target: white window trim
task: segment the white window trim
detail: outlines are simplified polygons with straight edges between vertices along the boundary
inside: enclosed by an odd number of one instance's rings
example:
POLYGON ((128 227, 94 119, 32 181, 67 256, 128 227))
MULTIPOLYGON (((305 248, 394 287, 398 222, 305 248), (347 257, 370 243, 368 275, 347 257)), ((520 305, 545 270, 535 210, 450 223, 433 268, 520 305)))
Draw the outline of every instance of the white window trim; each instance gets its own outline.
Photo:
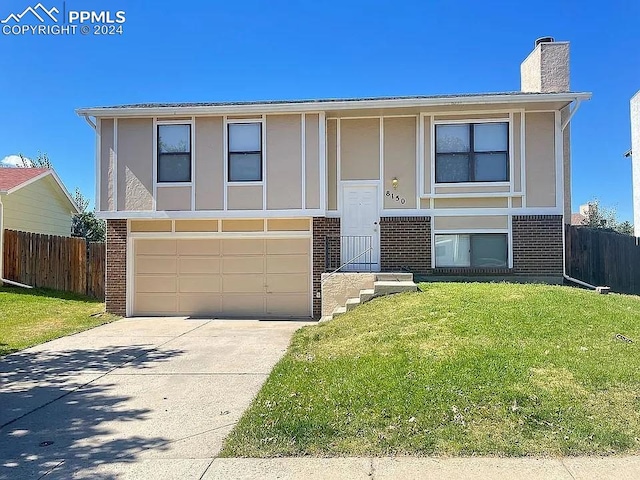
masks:
MULTIPOLYGON (((499 112, 507 115, 503 118, 469 118, 454 120, 436 120, 434 115, 431 119, 430 145, 431 187, 431 192, 435 192, 435 187, 461 187, 459 188, 474 186, 510 186, 510 192, 513 192, 513 139, 512 132, 513 116, 511 112, 499 112), (509 180, 497 182, 444 182, 440 183, 436 182, 435 172, 436 164, 436 136, 435 131, 437 125, 466 124, 481 124, 484 123, 508 123, 509 168, 509 180)), ((430 198, 422 196, 425 192, 421 192, 421 198, 430 198)))
MULTIPOLYGON (((226 194, 227 186, 266 186, 266 114, 260 117, 241 119, 230 119, 225 116, 223 120, 224 136, 223 134, 224 146, 224 173, 225 203, 224 208, 227 209, 227 196, 226 194), (261 161, 262 181, 228 181, 229 163, 229 149, 228 126, 232 124, 247 124, 249 123, 259 123, 261 126, 261 146, 262 150, 261 161)), ((263 209, 265 209, 266 193, 263 188, 263 209)))
POLYGON ((470 269, 489 268, 504 268, 513 269, 513 246, 512 223, 512 217, 508 216, 508 229, 489 229, 485 228, 475 229, 441 229, 439 230, 431 229, 431 247, 432 245, 431 259, 432 269, 443 268, 466 268, 470 269), (503 234, 507 236, 507 267, 484 267, 462 266, 438 267, 436 265, 436 252, 435 235, 466 235, 468 234, 503 234))
MULTIPOLYGON (((193 116, 188 120, 159 120, 154 116, 153 123, 153 151, 154 157, 153 168, 154 194, 153 209, 156 210, 157 187, 185 187, 190 186, 192 190, 191 198, 193 199, 193 190, 195 183, 195 120, 193 116), (158 154, 157 143, 158 127, 165 125, 190 125, 190 159, 191 163, 190 170, 190 182, 159 182, 157 178, 158 172, 158 154)), ((191 202, 191 209, 193 209, 193 202, 191 202)))

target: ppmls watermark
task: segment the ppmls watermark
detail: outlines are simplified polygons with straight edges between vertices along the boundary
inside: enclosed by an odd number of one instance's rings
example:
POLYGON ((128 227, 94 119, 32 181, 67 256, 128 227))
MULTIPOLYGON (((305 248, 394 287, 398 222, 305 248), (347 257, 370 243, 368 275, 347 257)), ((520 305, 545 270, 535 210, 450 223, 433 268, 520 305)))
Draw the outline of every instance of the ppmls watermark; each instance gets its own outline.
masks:
POLYGON ((55 6, 47 9, 42 3, 38 3, 34 6, 28 6, 21 12, 11 12, 4 19, 0 21, 2 34, 9 36, 34 35, 122 35, 124 31, 124 25, 126 21, 126 12, 122 10, 114 11, 103 11, 67 9, 66 2, 62 2, 60 9, 55 6))

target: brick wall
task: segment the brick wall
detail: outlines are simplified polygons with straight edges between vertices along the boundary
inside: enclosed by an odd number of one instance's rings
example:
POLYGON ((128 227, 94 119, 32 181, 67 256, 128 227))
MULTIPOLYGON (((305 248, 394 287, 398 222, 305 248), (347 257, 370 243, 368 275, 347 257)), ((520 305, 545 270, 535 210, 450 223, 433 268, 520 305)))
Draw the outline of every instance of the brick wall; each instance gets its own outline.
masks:
POLYGON ((559 215, 542 215, 524 216, 513 216, 513 274, 562 275, 564 257, 562 236, 563 232, 563 217, 559 215))
POLYGON ((428 273, 431 269, 431 217, 381 217, 380 222, 380 258, 382 271, 399 271, 406 269, 414 273, 428 273))
MULTIPOLYGON (((313 274, 313 314, 314 318, 320 318, 321 312, 321 298, 316 297, 316 293, 321 291, 321 276, 325 269, 325 236, 340 237, 340 218, 313 217, 313 274)), ((340 254, 339 250, 333 255, 337 254, 339 262, 340 254)))
POLYGON ((126 316, 126 258, 127 236, 127 220, 117 219, 115 220, 107 220, 106 231, 106 276, 105 295, 106 311, 118 315, 126 316))

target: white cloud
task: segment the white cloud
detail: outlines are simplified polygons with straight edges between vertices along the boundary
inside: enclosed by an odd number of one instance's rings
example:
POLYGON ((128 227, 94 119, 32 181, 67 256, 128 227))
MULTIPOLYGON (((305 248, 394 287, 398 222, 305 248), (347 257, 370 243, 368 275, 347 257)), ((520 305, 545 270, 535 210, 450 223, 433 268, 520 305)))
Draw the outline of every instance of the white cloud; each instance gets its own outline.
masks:
MULTIPOLYGON (((0 166, 5 167, 16 167, 31 166, 29 165, 24 165, 22 158, 18 155, 9 155, 4 157, 0 162, 0 166)), ((25 159, 30 165, 31 161, 25 157, 25 159)))

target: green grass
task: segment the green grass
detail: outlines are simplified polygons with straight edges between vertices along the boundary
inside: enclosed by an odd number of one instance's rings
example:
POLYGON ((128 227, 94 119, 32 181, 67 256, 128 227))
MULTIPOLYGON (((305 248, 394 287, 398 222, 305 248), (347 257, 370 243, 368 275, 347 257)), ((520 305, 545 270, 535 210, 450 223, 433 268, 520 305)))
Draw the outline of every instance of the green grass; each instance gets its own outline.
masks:
POLYGON ((15 352, 25 348, 100 325, 119 318, 108 314, 101 314, 104 310, 104 304, 94 299, 69 293, 40 289, 29 290, 9 287, 0 287, 0 356, 15 352))
POLYGON ((424 292, 375 299, 331 322, 303 328, 296 333, 284 358, 278 363, 252 405, 226 440, 222 456, 266 457, 288 455, 342 456, 347 455, 495 455, 506 456, 640 453, 640 298, 620 295, 598 295, 592 292, 566 287, 538 285, 437 283, 420 285, 424 292), (636 341, 629 344, 614 338, 619 333, 636 341))

